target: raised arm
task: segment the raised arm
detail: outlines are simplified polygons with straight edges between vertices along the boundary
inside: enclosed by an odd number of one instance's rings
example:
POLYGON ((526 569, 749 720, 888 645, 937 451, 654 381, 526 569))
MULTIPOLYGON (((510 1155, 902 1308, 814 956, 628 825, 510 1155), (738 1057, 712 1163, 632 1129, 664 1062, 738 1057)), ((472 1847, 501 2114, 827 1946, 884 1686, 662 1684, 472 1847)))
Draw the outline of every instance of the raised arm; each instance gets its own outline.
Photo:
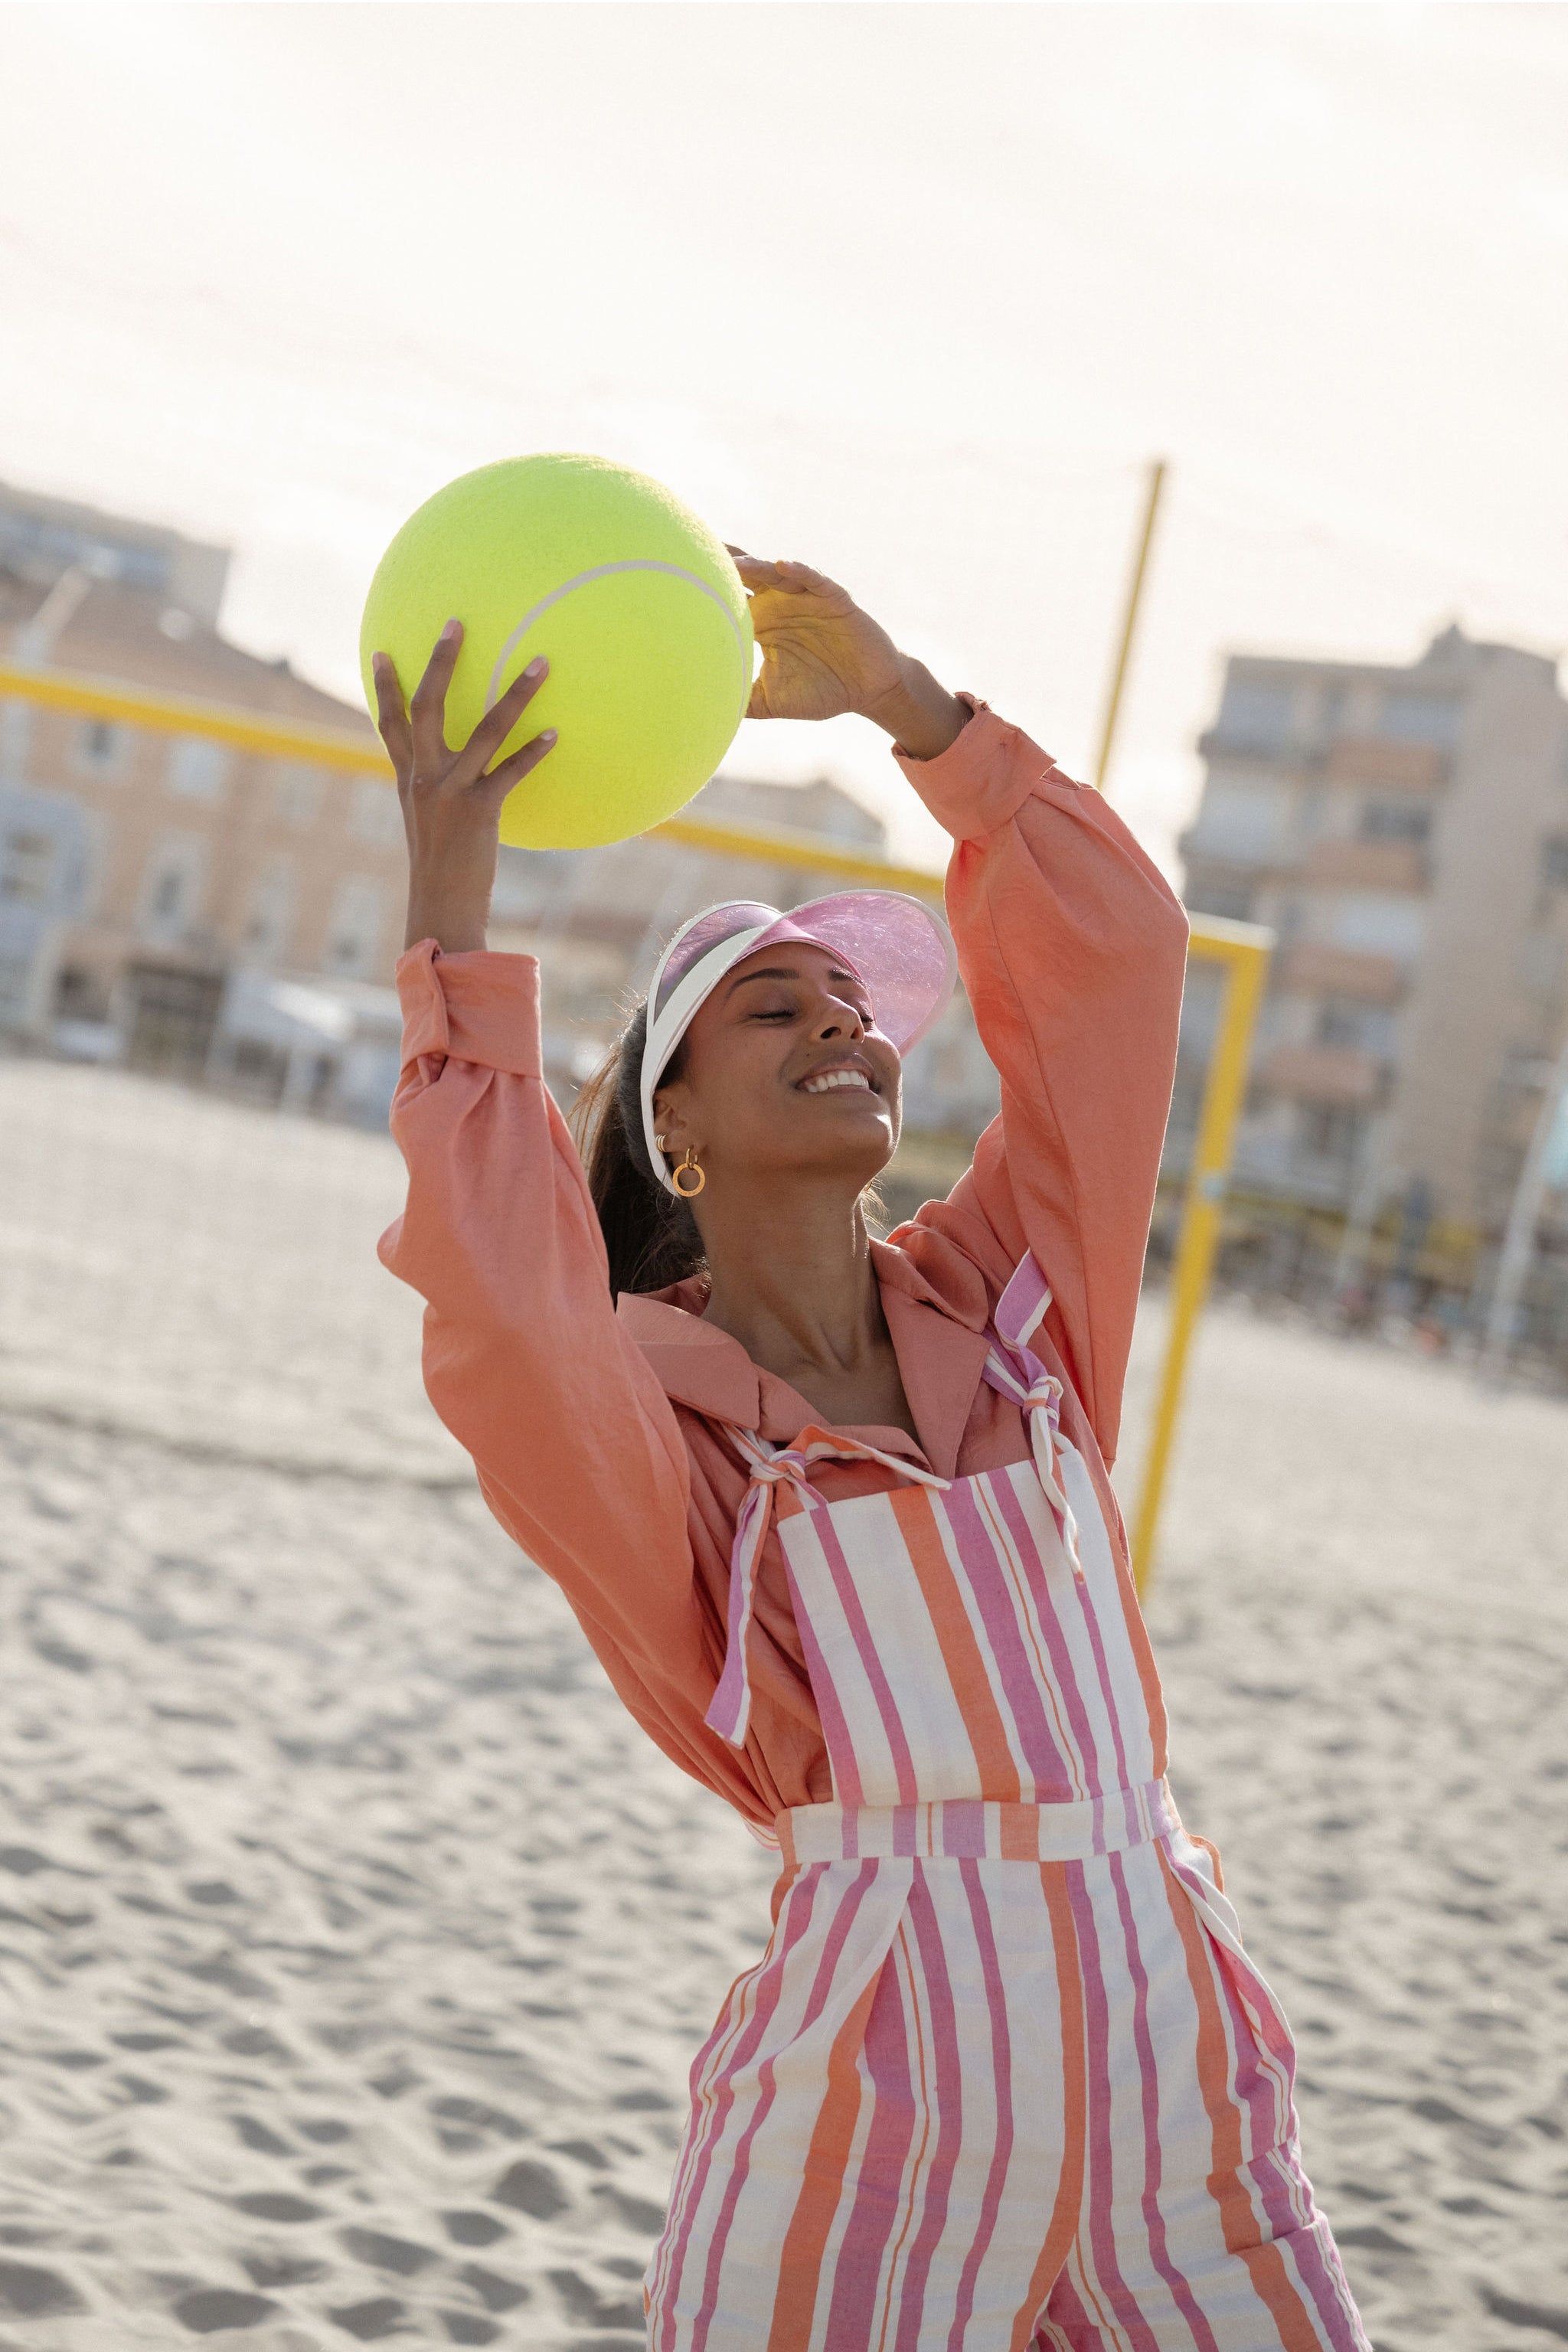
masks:
POLYGON ((1186 919, 1168 884, 1099 793, 1070 780, 1030 739, 975 702, 973 718, 951 749, 932 759, 900 758, 906 776, 956 841, 947 877, 947 906, 978 1031, 1002 1080, 1002 1110, 950 1202, 923 1209, 917 1223, 977 1258, 991 1255, 990 1279, 1031 1250, 1054 1293, 1047 1328, 1070 1373, 1107 1463, 1115 1457, 1121 1397, 1174 1068, 1186 940, 1186 919))
POLYGON ((406 713, 400 684, 384 656, 375 663, 382 730, 396 768, 410 849, 409 940, 397 976, 405 1011, 405 1055, 392 1126, 410 1171, 406 1209, 381 1243, 384 1262, 426 1297, 425 1380, 437 1412, 473 1457, 487 1501, 519 1545, 561 1583, 627 1705, 669 1754, 704 1777, 714 1743, 691 1699, 712 1676, 702 1657, 687 1523, 689 1461, 673 1411, 638 1349, 622 1334, 614 1312, 602 1236, 578 1156, 542 1077, 536 961, 484 951, 500 800, 549 750, 543 736, 489 772, 485 765, 517 722, 545 671, 534 664, 458 753, 444 743, 444 698, 461 634, 450 624, 406 713))

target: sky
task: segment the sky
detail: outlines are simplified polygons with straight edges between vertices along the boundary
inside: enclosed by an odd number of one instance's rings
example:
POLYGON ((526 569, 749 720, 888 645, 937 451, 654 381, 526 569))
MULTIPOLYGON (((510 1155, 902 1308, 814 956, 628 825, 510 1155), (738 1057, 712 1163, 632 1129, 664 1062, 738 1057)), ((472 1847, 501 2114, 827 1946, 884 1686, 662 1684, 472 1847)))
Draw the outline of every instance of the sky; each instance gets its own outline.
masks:
MULTIPOLYGON (((0 478, 144 515, 235 547, 227 634, 353 698, 359 608, 380 551, 416 503, 470 466, 540 447, 593 449, 658 474, 728 540, 828 571, 952 687, 969 687, 1080 774, 1091 765, 1149 460, 1171 467, 1110 793, 1166 866, 1201 777, 1195 748, 1231 649, 1407 661, 1447 623, 1557 655, 1568 641, 1568 11, 1552 5, 316 5, 0 6, 0 478)), ((885 814, 902 855, 932 858, 941 840, 864 721, 746 726, 727 767, 763 775, 833 774, 885 814)))

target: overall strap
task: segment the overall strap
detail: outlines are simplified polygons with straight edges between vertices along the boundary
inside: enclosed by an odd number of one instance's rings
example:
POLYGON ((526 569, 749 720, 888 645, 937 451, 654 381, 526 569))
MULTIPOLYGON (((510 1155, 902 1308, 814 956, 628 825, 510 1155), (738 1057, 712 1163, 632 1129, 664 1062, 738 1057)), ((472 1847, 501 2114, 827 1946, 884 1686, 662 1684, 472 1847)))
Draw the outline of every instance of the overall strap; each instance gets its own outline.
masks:
POLYGON ((825 1459, 874 1461, 912 1481, 935 1488, 947 1489, 951 1482, 897 1456, 812 1424, 803 1429, 788 1447, 775 1447, 756 1433, 731 1428, 727 1432, 749 1468, 750 1483, 739 1514, 731 1549, 726 1657, 721 1680, 704 1720, 733 1748, 743 1748, 749 1727, 751 1691, 748 1653, 759 1565, 778 1486, 787 1481, 806 1510, 826 1507, 808 1482, 811 1465, 825 1459))
POLYGON ((1075 1577, 1084 1580, 1077 1524, 1065 1491, 1060 1455, 1060 1422, 1063 1383, 1039 1362, 1027 1345, 1051 1303, 1051 1292, 1031 1254, 1022 1261, 998 1302, 983 1376, 991 1386, 1017 1403, 1026 1417, 1036 1467, 1075 1577))

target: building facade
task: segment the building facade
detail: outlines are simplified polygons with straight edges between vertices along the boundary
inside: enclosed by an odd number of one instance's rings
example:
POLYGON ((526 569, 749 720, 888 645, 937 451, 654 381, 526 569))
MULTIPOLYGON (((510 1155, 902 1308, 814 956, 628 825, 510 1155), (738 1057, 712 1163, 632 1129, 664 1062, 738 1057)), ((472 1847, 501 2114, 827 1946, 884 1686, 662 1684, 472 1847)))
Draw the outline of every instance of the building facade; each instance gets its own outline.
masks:
MULTIPOLYGON (((231 973, 304 974, 386 990, 397 945, 403 894, 403 832, 395 796, 376 781, 238 751, 215 742, 47 709, 16 696, 0 702, 0 1029, 39 1045, 195 1075, 223 1055, 231 973)), ((0 488, 0 645, 12 666, 54 667, 374 739, 367 715, 226 641, 217 626, 229 555, 135 521, 0 488)), ((288 1055, 275 1068, 269 1039, 257 1039, 251 1071, 263 1087, 285 1081, 288 1055)), ((320 1031, 318 1062, 331 1061, 320 1031)))
MULTIPOLYGON (((1191 910, 1269 924, 1279 940, 1235 1174, 1242 1192, 1363 1222, 1391 1202, 1402 1204, 1407 1256, 1447 1253, 1454 1285, 1497 1236, 1568 1020, 1568 714, 1552 661, 1511 646, 1476 643, 1451 627, 1406 667, 1244 656, 1228 662, 1219 714, 1200 744, 1207 764, 1201 803, 1182 845, 1191 910)), ((1173 1142, 1191 1131, 1215 1006, 1214 992, 1198 978, 1189 996, 1173 1142)))

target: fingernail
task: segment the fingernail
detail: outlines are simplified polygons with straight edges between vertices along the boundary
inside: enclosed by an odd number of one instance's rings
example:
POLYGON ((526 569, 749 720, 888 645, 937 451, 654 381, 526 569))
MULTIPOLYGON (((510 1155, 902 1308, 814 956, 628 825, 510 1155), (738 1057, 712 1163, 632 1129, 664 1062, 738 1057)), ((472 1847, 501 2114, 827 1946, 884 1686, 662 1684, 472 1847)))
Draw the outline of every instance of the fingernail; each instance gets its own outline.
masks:
POLYGON ((443 640, 452 637, 459 629, 461 625, 456 615, 447 620, 440 634, 443 640))
POLYGON ((523 676, 532 677, 542 675, 548 667, 547 659, 542 656, 536 656, 527 665, 523 676))
POLYGON ((543 743, 552 744, 557 740, 557 730, 553 729, 548 729, 542 731, 541 740, 543 743))

